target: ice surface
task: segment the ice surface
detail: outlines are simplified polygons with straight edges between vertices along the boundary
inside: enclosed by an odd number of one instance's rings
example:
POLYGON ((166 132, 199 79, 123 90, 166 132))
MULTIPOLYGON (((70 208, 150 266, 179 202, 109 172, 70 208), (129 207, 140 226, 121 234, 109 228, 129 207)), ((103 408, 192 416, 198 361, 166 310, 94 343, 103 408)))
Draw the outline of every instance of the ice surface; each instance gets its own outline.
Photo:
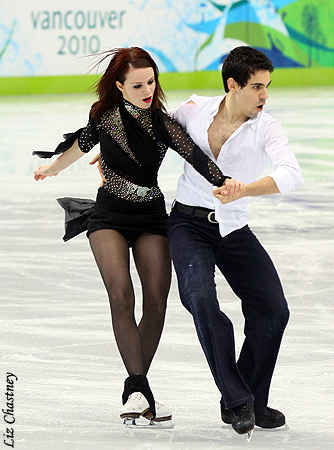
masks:
MULTIPOLYGON (((88 165, 92 153, 58 176, 36 183, 33 179, 33 171, 42 161, 30 155, 33 150, 51 150, 62 138, 62 133, 72 131, 85 124, 93 98, 90 94, 0 98, 0 162, 1 231, 0 239, 1 261, 1 331, 0 409, 6 409, 6 372, 14 373, 18 378, 14 385, 14 425, 9 425, 1 418, 2 436, 10 426, 15 429, 15 448, 31 450, 77 450, 120 449, 157 450, 240 449, 246 447, 263 450, 282 449, 328 449, 334 446, 333 370, 334 222, 333 200, 334 188, 334 88, 301 88, 297 89, 272 89, 267 110, 282 122, 302 168, 305 185, 289 195, 252 199, 250 225, 270 254, 278 269, 291 310, 291 318, 286 331, 272 385, 270 405, 285 412, 290 429, 285 432, 256 430, 250 445, 230 429, 222 427, 219 408, 219 395, 199 345, 191 318, 179 302, 175 276, 172 285, 165 328, 149 377, 156 398, 172 408, 176 427, 172 430, 133 430, 123 428, 118 415, 125 371, 117 350, 111 328, 108 301, 85 235, 63 244, 63 211, 55 201, 55 197, 68 196, 94 198, 100 180, 96 170, 88 165)), ((218 273, 217 282, 221 306, 234 322, 238 350, 242 341, 242 319, 239 302, 218 273)), ((171 150, 161 169, 160 184, 166 195, 168 206, 172 201, 183 160, 171 150)), ((169 93, 169 102, 172 107, 192 93, 186 92, 169 93)), ((137 296, 137 315, 140 315, 140 285, 135 270, 131 267, 137 296)))

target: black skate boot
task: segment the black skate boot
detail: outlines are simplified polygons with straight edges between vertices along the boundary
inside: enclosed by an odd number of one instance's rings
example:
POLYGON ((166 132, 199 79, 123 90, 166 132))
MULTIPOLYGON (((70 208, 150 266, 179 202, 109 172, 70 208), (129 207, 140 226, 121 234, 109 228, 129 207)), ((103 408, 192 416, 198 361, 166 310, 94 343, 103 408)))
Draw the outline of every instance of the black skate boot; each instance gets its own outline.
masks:
POLYGON ((270 429, 281 427, 286 423, 284 414, 277 410, 273 409, 269 407, 266 407, 266 409, 263 413, 258 415, 257 413, 255 416, 255 424, 259 427, 263 428, 270 429))
POLYGON ((124 385, 124 391, 122 395, 122 399, 123 405, 126 403, 130 395, 135 392, 139 392, 143 394, 147 401, 149 405, 150 409, 150 414, 147 415, 148 418, 153 418, 156 416, 155 401, 147 379, 145 375, 131 375, 125 380, 124 385))
POLYGON ((221 407, 221 418, 223 422, 227 424, 231 424, 231 421, 230 410, 223 408, 222 404, 221 407))
POLYGON ((239 406, 229 409, 230 414, 230 418, 233 429, 239 434, 250 433, 254 429, 255 421, 255 417, 253 407, 253 403, 249 402, 239 406))

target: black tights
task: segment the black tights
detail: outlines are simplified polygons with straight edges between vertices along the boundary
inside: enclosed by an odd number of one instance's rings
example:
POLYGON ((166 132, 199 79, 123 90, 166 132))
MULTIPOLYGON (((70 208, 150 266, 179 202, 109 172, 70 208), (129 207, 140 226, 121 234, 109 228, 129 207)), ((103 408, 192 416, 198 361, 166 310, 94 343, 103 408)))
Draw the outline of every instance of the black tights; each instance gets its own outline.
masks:
POLYGON ((141 281, 143 302, 141 319, 138 326, 136 322, 134 311, 135 302, 133 286, 130 273, 129 247, 126 240, 118 231, 107 229, 95 231, 89 235, 90 244, 97 264, 108 293, 111 310, 112 322, 116 342, 127 371, 129 375, 146 375, 148 371, 158 345, 163 328, 168 294, 171 280, 171 265, 167 238, 163 236, 150 234, 144 234, 139 237, 133 246, 132 252, 137 270, 141 281))

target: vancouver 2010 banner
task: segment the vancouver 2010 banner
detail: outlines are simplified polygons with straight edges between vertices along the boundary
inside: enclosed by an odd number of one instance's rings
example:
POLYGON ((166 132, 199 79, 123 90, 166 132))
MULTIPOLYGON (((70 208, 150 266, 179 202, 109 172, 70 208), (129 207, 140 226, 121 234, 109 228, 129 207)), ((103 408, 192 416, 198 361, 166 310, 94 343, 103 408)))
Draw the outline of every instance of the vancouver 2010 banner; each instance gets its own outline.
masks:
POLYGON ((334 5, 333 0, 157 0, 97 0, 93 1, 81 0, 47 0, 0 0, 0 77, 22 76, 75 75, 89 72, 93 59, 86 57, 112 48, 127 46, 139 46, 148 50, 157 62, 161 72, 192 72, 218 69, 226 54, 237 45, 250 45, 264 52, 273 62, 275 67, 334 67, 334 5))

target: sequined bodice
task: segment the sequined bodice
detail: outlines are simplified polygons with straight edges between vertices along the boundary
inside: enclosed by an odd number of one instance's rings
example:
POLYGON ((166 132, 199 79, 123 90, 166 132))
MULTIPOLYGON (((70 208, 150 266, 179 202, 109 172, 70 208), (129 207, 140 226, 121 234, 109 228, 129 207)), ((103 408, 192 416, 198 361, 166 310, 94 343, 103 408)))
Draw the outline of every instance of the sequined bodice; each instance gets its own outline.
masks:
MULTIPOLYGON (((159 187, 150 187, 140 186, 124 178, 116 173, 109 167, 101 155, 101 163, 103 172, 106 182, 103 187, 109 192, 126 200, 138 202, 144 202, 153 200, 163 196, 159 187)), ((113 111, 108 111, 103 115, 96 129, 101 128, 108 133, 133 160, 138 164, 139 169, 141 164, 135 158, 127 141, 126 134, 121 118, 119 106, 113 111)), ((124 104, 127 111, 139 122, 140 126, 144 129, 154 138, 152 131, 151 108, 145 109, 140 108, 124 100, 124 104)), ((168 147, 158 141, 159 155, 159 165, 161 164, 165 155, 168 147)))
MULTIPOLYGON (((178 153, 211 183, 217 186, 222 185, 226 177, 222 173, 216 164, 200 150, 179 124, 166 114, 161 113, 162 121, 158 132, 159 138, 154 134, 152 120, 152 113, 151 108, 145 109, 140 108, 124 100, 125 109, 137 120, 139 124, 154 140, 158 151, 157 162, 154 167, 155 177, 169 146, 178 153), (160 128, 164 130, 160 134, 160 128)), ((103 132, 112 138, 112 142, 116 142, 126 158, 130 157, 133 163, 138 164, 138 171, 141 171, 141 164, 136 158, 128 142, 121 115, 120 106, 114 109, 106 111, 96 125, 91 122, 84 128, 79 137, 79 147, 84 152, 88 152, 100 140, 96 135, 103 132)), ((139 185, 131 181, 131 175, 126 178, 106 163, 102 150, 113 151, 108 148, 103 149, 101 140, 101 165, 106 182, 102 188, 121 199, 136 202, 147 202, 164 197, 158 186, 150 187, 139 185)))

